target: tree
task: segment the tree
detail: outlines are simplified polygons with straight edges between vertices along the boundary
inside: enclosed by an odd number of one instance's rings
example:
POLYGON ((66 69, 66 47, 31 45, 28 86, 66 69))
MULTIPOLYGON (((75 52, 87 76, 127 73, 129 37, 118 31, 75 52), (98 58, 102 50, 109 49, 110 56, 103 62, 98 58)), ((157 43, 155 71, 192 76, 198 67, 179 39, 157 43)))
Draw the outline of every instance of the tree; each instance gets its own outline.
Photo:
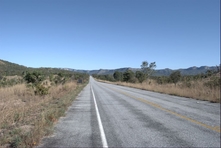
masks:
POLYGON ((163 84, 163 80, 162 77, 157 77, 157 83, 159 84, 163 84))
POLYGON ((27 82, 28 83, 36 83, 38 80, 36 74, 37 73, 30 73, 28 72, 24 77, 24 78, 27 82))
POLYGON ((208 70, 207 69, 206 74, 208 77, 212 76, 213 72, 212 70, 208 70))
POLYGON ((143 61, 141 67, 142 71, 144 74, 145 79, 148 79, 154 72, 155 67, 156 69, 156 62, 153 62, 149 64, 147 61, 143 61))
POLYGON ((122 73, 118 71, 116 71, 113 75, 114 79, 117 81, 122 81, 122 73))
POLYGON ((129 70, 128 70, 124 72, 123 75, 123 81, 124 81, 128 82, 134 78, 134 75, 133 71, 129 70))
POLYGON ((139 71, 136 71, 135 77, 137 78, 140 83, 141 83, 145 80, 145 76, 143 72, 139 71))
POLYGON ((112 75, 104 75, 105 79, 105 80, 109 81, 113 81, 111 82, 115 81, 112 75))
POLYGON ((171 81, 175 84, 176 87, 176 83, 180 80, 181 76, 181 75, 180 71, 175 71, 171 73, 170 76, 171 81))

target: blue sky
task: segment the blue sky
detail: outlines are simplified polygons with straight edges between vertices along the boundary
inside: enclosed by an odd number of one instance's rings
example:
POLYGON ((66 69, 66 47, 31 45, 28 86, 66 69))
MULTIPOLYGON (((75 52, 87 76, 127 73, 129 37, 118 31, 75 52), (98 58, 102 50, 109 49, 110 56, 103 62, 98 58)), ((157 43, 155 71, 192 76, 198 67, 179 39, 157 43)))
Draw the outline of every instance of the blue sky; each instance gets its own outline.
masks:
POLYGON ((172 69, 186 68, 194 66, 214 66, 220 64, 220 0, 0 0, 0 59, 23 65, 30 67, 57 67, 92 70, 95 69, 112 69, 126 67, 140 68, 142 61, 156 62, 157 69, 171 68, 172 69))

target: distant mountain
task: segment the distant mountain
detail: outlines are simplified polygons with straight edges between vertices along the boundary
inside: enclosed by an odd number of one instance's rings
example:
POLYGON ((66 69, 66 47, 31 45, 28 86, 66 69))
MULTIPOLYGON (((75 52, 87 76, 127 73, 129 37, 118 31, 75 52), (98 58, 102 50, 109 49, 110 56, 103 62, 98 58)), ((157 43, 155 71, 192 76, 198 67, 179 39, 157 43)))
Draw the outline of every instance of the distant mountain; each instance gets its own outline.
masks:
MULTIPOLYGON (((142 70, 139 68, 133 68, 125 67, 127 68, 109 69, 91 70, 79 70, 68 68, 33 68, 27 67, 13 63, 6 61, 0 59, 0 75, 22 75, 22 72, 28 70, 37 70, 37 69, 45 72, 46 71, 50 72, 55 71, 64 70, 81 73, 84 73, 92 75, 92 74, 105 75, 113 75, 115 71, 124 72, 128 70, 132 70, 134 72, 142 70)), ((185 69, 176 69, 180 71, 182 75, 194 75, 204 73, 208 70, 217 70, 217 68, 216 66, 212 66, 208 67, 208 66, 195 67, 196 66, 185 69)), ((169 76, 174 70, 166 68, 167 69, 164 69, 156 70, 154 75, 157 76, 169 76)))
POLYGON ((194 75, 202 73, 204 73, 208 70, 217 70, 217 67, 215 66, 208 67, 208 66, 195 67, 196 66, 185 69, 179 69, 181 72, 181 74, 186 75, 194 75))
MULTIPOLYGON (((81 70, 71 69, 67 69, 75 72, 87 73, 91 75, 93 74, 104 75, 113 75, 115 71, 124 72, 128 70, 132 70, 133 72, 140 71, 142 70, 139 68, 131 68, 127 67, 129 68, 110 69, 106 69, 94 70, 81 70)), ((196 66, 185 69, 176 69, 180 71, 182 75, 194 75, 204 73, 208 70, 217 70, 217 67, 215 66, 208 67, 208 66, 195 67, 196 66)), ((156 70, 154 75, 157 76, 169 76, 174 70, 168 68, 164 69, 156 70)))
MULTIPOLYGON (((182 75, 195 75, 203 73, 206 73, 207 70, 217 70, 217 67, 216 66, 212 66, 208 67, 209 66, 203 66, 199 67, 193 66, 195 67, 191 67, 186 69, 176 69, 180 71, 182 75)), ((174 71, 176 70, 168 69, 163 69, 161 70, 156 70, 156 75, 159 76, 165 75, 166 76, 170 75, 173 71, 174 71)))

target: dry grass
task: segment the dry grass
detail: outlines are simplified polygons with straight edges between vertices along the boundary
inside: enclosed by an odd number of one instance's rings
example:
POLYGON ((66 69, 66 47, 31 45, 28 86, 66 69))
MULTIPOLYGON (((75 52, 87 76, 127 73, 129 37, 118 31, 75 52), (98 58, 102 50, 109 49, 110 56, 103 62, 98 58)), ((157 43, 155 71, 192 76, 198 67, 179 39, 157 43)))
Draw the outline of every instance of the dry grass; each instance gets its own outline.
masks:
POLYGON ((32 147, 37 144, 42 137, 51 133, 53 123, 57 121, 60 116, 64 115, 65 111, 74 99, 74 98, 80 91, 83 87, 83 85, 79 85, 75 82, 70 82, 63 85, 51 86, 49 90, 49 94, 44 96, 38 96, 34 95, 34 91, 32 88, 28 88, 25 84, 21 84, 10 87, 0 88, 0 146, 7 147, 9 146, 14 147, 32 147))
POLYGON ((157 82, 153 80, 152 79, 150 84, 145 82, 141 83, 135 83, 117 82, 113 82, 103 81, 101 82, 105 82, 119 85, 136 88, 146 90, 152 91, 169 94, 173 95, 186 97, 195 99, 199 100, 203 100, 213 102, 220 102, 220 88, 213 88, 213 89, 206 87, 202 81, 192 81, 191 83, 191 87, 189 87, 182 83, 178 83, 176 87, 174 84, 164 84, 160 85, 156 83, 157 82))
POLYGON ((24 79, 20 76, 14 75, 16 76, 3 76, 8 80, 12 80, 13 79, 17 80, 20 79, 24 79))

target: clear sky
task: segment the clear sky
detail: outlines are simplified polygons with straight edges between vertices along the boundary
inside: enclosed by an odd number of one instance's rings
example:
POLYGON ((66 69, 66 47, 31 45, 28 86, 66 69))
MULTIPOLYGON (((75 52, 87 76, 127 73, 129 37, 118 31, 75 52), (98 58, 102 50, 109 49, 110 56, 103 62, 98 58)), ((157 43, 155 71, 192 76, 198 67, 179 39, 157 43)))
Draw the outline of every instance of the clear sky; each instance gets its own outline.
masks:
POLYGON ((157 69, 171 68, 172 69, 186 68, 194 66, 214 66, 220 64, 220 0, 0 0, 0 59, 30 67, 50 67, 82 69, 88 70, 101 69, 111 69, 127 67, 140 68, 142 61, 156 62, 157 69))

